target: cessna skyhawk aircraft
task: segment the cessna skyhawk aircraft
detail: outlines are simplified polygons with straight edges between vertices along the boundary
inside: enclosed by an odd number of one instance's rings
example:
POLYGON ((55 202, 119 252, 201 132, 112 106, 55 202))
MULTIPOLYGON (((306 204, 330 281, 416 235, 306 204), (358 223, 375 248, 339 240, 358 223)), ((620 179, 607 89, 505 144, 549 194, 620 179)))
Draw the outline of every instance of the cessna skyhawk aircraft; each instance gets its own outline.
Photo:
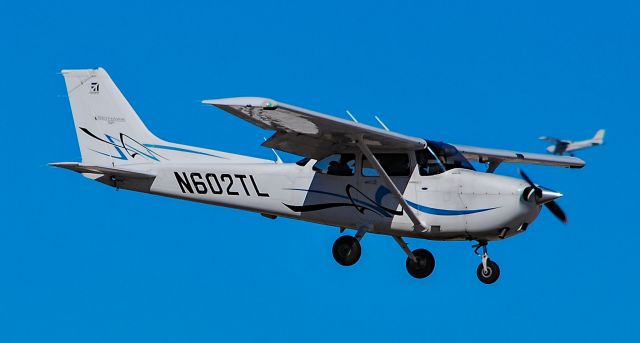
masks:
POLYGON ((333 256, 340 265, 349 266, 357 262, 361 254, 360 241, 366 233, 388 235, 394 239, 407 256, 406 269, 414 278, 426 278, 435 268, 435 259, 427 249, 410 250, 403 238, 408 237, 445 241, 460 240, 478 241, 474 247, 481 260, 476 272, 480 281, 488 284, 497 281, 500 271, 498 265, 488 257, 487 242, 508 238, 524 232, 536 218, 544 205, 565 223, 567 217, 555 202, 562 194, 535 184, 522 172, 523 180, 492 174, 501 163, 518 163, 580 168, 586 164, 578 158, 535 154, 448 144, 404 135, 333 117, 266 98, 246 97, 202 101, 274 133, 263 146, 306 157, 297 163, 281 163, 218 151, 172 143, 159 139, 148 130, 103 68, 83 70, 63 70, 83 162, 52 163, 51 165, 79 172, 86 177, 113 187, 257 212, 268 218, 285 217, 354 230, 355 236, 344 235, 333 244, 333 256), (486 171, 476 171, 468 160, 489 164, 486 171))

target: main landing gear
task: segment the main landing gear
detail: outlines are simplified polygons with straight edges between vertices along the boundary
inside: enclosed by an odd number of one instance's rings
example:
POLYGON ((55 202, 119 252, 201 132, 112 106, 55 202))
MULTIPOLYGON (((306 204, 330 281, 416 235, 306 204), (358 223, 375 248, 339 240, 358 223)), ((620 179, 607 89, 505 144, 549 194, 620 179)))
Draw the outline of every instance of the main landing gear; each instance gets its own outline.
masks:
POLYGON ((406 264, 406 268, 409 274, 415 278, 426 278, 434 271, 435 265, 435 259, 432 253, 425 249, 418 249, 411 251, 401 237, 397 236, 393 236, 393 237, 407 255, 406 264))
MULTIPOLYGON (((406 264, 406 268, 409 274, 416 278, 426 278, 434 271, 435 265, 435 259, 431 252, 425 249, 418 249, 411 251, 401 237, 393 236, 393 237, 407 255, 406 264)), ((341 265, 346 266, 350 266, 356 263, 359 259, 361 255, 361 249, 360 240, 364 234, 363 232, 358 232, 355 237, 349 236, 341 236, 334 243, 332 251, 334 259, 341 265)))
MULTIPOLYGON (((425 278, 432 274, 435 268, 435 259, 432 253, 425 249, 416 249, 411 251, 401 237, 397 236, 392 236, 407 255, 406 264, 407 271, 412 277, 420 279, 425 278)), ((363 236, 365 231, 360 231, 354 236, 341 236, 334 243, 332 251, 334 259, 341 265, 346 266, 354 265, 360 259, 361 253, 361 248, 360 241, 363 236)), ((497 281, 500 275, 499 265, 490 259, 487 250, 487 241, 479 241, 478 244, 472 246, 476 254, 481 257, 481 262, 477 268, 477 276, 480 281, 486 284, 491 284, 497 281)))
POLYGON ((356 263, 359 259, 361 255, 361 246, 359 240, 362 236, 355 235, 357 237, 347 236, 342 236, 337 239, 334 243, 332 250, 333 256, 337 263, 344 266, 350 266, 356 263))
POLYGON ((486 284, 491 284, 497 281, 500 275, 500 270, 498 264, 490 260, 488 255, 487 248, 487 241, 479 241, 478 244, 472 246, 475 250, 476 255, 480 256, 482 260, 477 269, 477 276, 480 281, 486 284), (482 248, 482 255, 478 252, 482 248))
POLYGON ((406 268, 409 274, 415 278, 425 278, 429 276, 433 271, 435 267, 435 259, 431 252, 425 249, 417 249, 412 252, 415 258, 407 257, 406 262, 406 268))

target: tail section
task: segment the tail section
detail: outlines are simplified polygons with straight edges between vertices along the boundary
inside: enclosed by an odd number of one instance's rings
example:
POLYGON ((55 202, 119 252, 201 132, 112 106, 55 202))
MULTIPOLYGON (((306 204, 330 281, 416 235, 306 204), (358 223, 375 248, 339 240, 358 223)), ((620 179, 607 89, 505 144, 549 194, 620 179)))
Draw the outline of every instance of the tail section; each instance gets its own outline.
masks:
POLYGON ((595 145, 596 144, 600 144, 600 145, 604 143, 605 129, 601 129, 599 130, 598 130, 593 139, 595 145))
POLYGON ((189 162, 265 162, 263 160, 211 150, 176 144, 163 141, 150 132, 104 69, 70 70, 62 70, 65 81, 75 125, 82 158, 82 165, 111 166, 170 161, 189 162))
POLYGON ((125 164, 133 162, 136 154, 153 159, 158 157, 146 150, 144 144, 160 142, 146 127, 103 68, 82 70, 62 70, 65 81, 75 125, 83 163, 95 165, 110 165, 125 164))

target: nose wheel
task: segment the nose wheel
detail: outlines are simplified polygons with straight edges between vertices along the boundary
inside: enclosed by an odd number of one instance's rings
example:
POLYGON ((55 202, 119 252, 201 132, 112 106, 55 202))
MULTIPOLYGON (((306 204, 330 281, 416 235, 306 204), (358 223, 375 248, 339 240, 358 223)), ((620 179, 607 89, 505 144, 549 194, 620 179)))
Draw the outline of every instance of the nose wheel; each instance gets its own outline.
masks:
POLYGON ((480 281, 486 284, 491 284, 497 281, 500 275, 500 270, 498 264, 490 260, 487 250, 487 241, 481 241, 477 244, 473 245, 474 251, 477 255, 481 257, 481 262, 477 268, 477 276, 480 281), (478 253, 481 248, 482 253, 478 253))

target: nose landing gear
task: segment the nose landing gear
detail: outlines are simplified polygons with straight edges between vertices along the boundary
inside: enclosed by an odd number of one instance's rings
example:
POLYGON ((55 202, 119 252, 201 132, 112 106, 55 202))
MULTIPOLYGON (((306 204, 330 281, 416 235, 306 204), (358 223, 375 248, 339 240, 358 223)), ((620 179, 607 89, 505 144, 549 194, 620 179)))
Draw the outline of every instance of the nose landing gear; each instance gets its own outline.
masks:
POLYGON ((477 255, 481 257, 482 261, 477 268, 477 276, 480 281, 486 284, 491 284, 497 281, 500 275, 500 270, 498 264, 490 260, 487 250, 487 241, 479 241, 478 244, 471 246, 475 249, 474 251, 477 255), (482 255, 478 252, 482 248, 482 255))

